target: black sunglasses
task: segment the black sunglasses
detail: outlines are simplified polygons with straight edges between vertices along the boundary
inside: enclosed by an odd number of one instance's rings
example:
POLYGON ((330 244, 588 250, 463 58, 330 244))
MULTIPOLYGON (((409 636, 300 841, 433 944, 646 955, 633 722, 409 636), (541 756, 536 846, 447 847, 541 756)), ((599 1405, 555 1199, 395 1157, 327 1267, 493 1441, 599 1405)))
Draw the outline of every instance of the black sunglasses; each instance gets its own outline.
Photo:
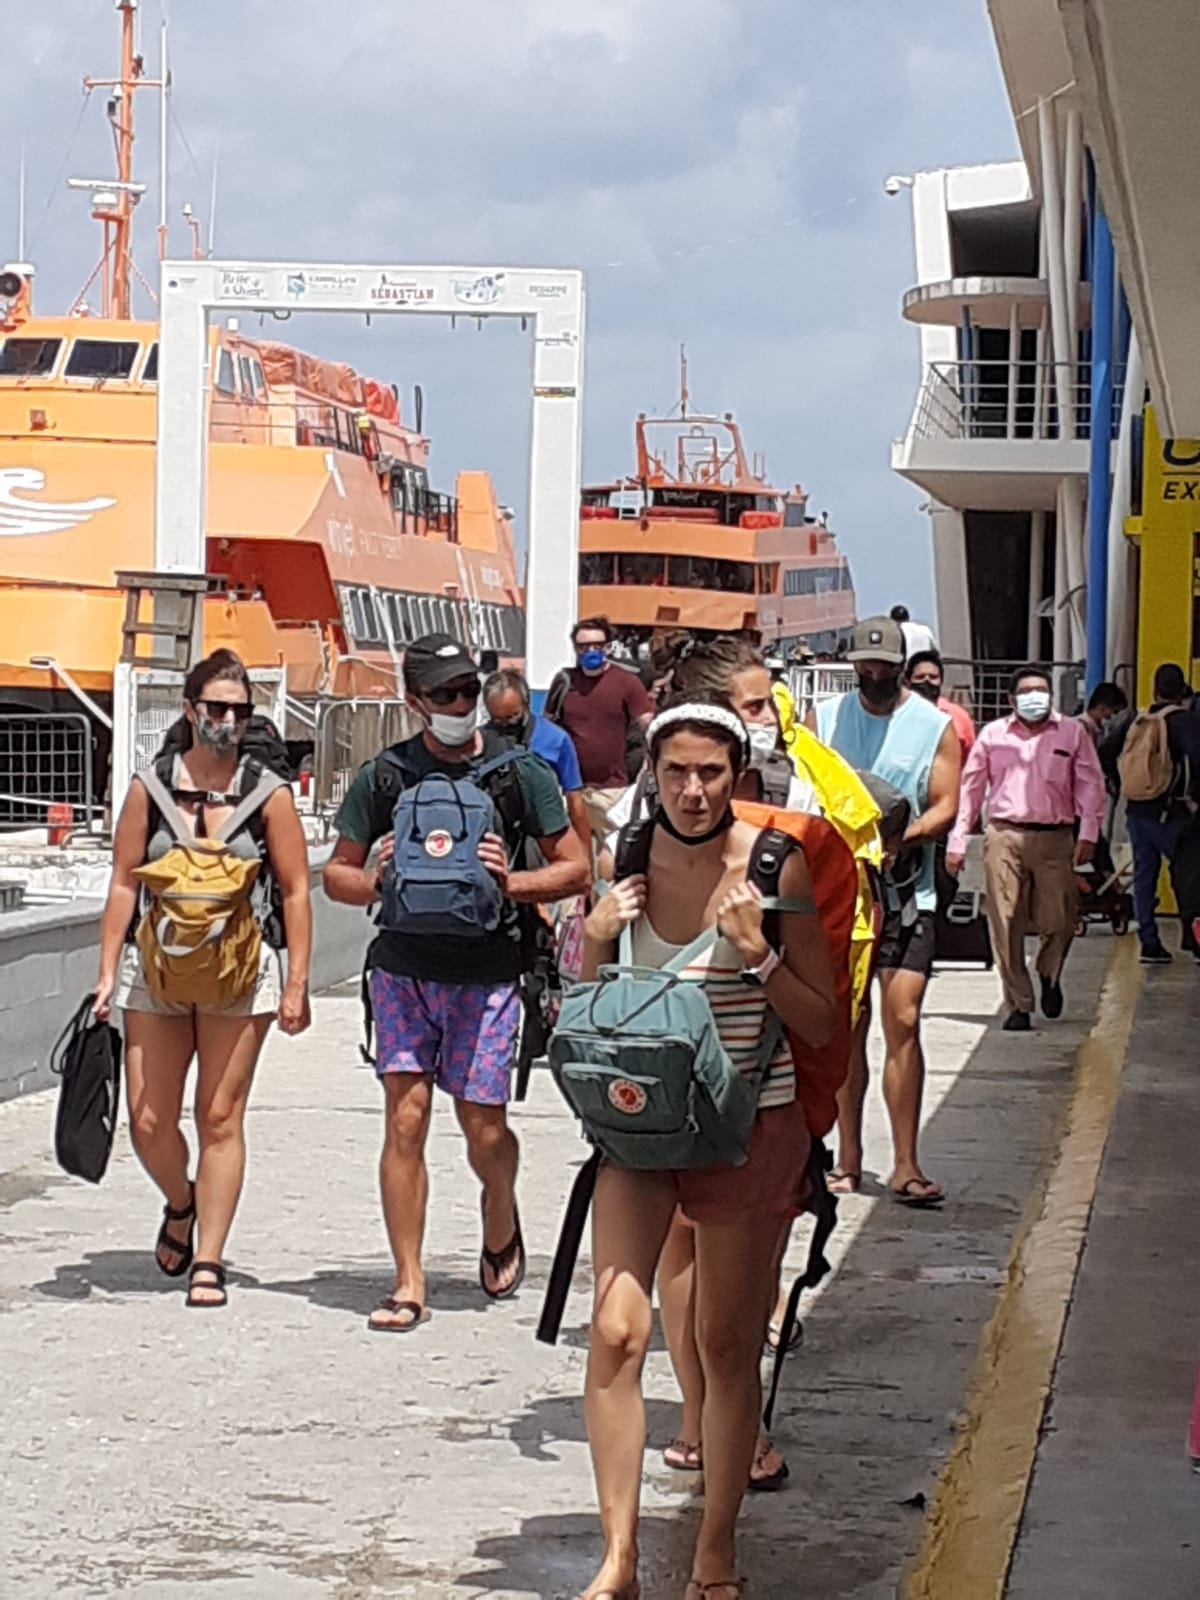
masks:
POLYGON ((202 698, 192 703, 197 710, 203 710, 208 717, 215 721, 222 721, 228 712, 232 712, 235 720, 240 723, 248 720, 252 714, 253 706, 249 702, 237 703, 202 698))
POLYGON ((461 699, 476 703, 480 697, 481 685, 477 679, 426 690, 426 696, 434 705, 447 706, 461 699))

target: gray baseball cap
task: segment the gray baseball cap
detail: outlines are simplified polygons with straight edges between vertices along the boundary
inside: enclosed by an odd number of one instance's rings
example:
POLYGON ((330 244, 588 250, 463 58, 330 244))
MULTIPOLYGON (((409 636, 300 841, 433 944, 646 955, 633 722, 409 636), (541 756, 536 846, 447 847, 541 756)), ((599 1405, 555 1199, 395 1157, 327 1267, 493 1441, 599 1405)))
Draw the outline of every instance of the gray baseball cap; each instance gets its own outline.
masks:
POLYGON ((889 616, 876 616, 859 621, 853 629, 849 648, 845 656, 846 661, 875 660, 903 666, 906 661, 905 639, 901 626, 889 616))

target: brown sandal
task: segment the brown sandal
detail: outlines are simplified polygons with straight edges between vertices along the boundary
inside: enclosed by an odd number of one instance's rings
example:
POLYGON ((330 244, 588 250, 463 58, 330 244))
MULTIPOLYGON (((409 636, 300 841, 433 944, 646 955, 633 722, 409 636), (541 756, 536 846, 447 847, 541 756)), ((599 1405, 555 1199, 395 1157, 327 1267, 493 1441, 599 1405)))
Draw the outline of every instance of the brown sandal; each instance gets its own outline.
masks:
POLYGON ((194 1254, 194 1238, 196 1218, 195 1187, 194 1182, 190 1187, 191 1197, 187 1206, 181 1209, 174 1209, 168 1204, 163 1207, 163 1221, 157 1237, 154 1251, 156 1263, 163 1274, 171 1278, 183 1277, 192 1265, 194 1254), (171 1236, 168 1231, 169 1223, 190 1221, 187 1239, 182 1243, 171 1236), (164 1266, 159 1254, 164 1249, 179 1258, 174 1266, 164 1266))

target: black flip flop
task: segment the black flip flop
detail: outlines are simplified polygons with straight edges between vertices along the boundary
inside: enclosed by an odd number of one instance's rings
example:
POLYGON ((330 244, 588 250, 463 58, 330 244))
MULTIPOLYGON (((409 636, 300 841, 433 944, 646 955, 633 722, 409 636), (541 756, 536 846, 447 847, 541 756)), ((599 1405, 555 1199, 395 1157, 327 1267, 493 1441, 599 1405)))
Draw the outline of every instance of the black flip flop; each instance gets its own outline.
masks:
POLYGON ((228 1302, 226 1290, 226 1269, 220 1262, 195 1261, 190 1268, 189 1287, 185 1302, 187 1307, 195 1309, 217 1309, 225 1307, 228 1302), (196 1289, 211 1291, 219 1291, 220 1299, 202 1299, 194 1298, 196 1289), (198 1284, 194 1281, 199 1273, 209 1274, 215 1281, 198 1284))
POLYGON ((393 1322, 387 1323, 375 1322, 368 1318, 367 1323, 368 1330, 376 1333, 405 1334, 412 1332, 430 1319, 431 1314, 427 1308, 415 1301, 401 1300, 394 1296, 389 1296, 380 1301, 376 1309, 389 1311, 396 1315, 407 1313, 412 1319, 406 1322, 393 1322))
POLYGON ((163 1221, 156 1240, 154 1255, 156 1263, 163 1274, 171 1278, 180 1278, 187 1273, 193 1262, 195 1224, 196 1220, 195 1187, 192 1183, 190 1203, 183 1209, 174 1209, 168 1204, 163 1207, 163 1221), (191 1225, 186 1241, 182 1243, 172 1238, 168 1231, 168 1223, 190 1221, 191 1225), (163 1265, 158 1252, 164 1249, 179 1257, 177 1264, 170 1267, 163 1265))
POLYGON ((481 1250, 479 1275, 481 1287, 489 1298, 496 1301, 508 1299, 515 1295, 523 1283, 527 1263, 518 1210, 514 1204, 514 1233, 507 1245, 499 1252, 490 1251, 485 1243, 481 1250), (512 1283, 502 1289, 494 1290, 488 1287, 485 1275, 485 1265, 497 1278, 510 1264, 515 1254, 518 1261, 517 1271, 512 1283))
POLYGON ((943 1205, 946 1197, 943 1191, 930 1195, 911 1193, 912 1188, 926 1188, 926 1180, 914 1178, 909 1180, 899 1188, 889 1187, 890 1196, 896 1203, 911 1209, 930 1209, 943 1205))

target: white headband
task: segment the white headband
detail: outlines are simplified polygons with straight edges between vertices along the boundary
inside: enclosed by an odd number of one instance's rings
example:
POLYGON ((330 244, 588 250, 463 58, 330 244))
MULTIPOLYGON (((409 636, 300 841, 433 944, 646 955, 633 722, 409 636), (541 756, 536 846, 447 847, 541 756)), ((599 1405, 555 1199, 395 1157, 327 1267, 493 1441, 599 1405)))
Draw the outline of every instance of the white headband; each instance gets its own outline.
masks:
POLYGON ((707 723, 721 728, 737 737, 745 757, 749 750, 749 737, 743 722, 733 711, 720 706, 701 703, 689 703, 670 708, 659 713, 650 724, 646 734, 647 745, 652 744, 655 739, 674 725, 685 722, 707 723))

